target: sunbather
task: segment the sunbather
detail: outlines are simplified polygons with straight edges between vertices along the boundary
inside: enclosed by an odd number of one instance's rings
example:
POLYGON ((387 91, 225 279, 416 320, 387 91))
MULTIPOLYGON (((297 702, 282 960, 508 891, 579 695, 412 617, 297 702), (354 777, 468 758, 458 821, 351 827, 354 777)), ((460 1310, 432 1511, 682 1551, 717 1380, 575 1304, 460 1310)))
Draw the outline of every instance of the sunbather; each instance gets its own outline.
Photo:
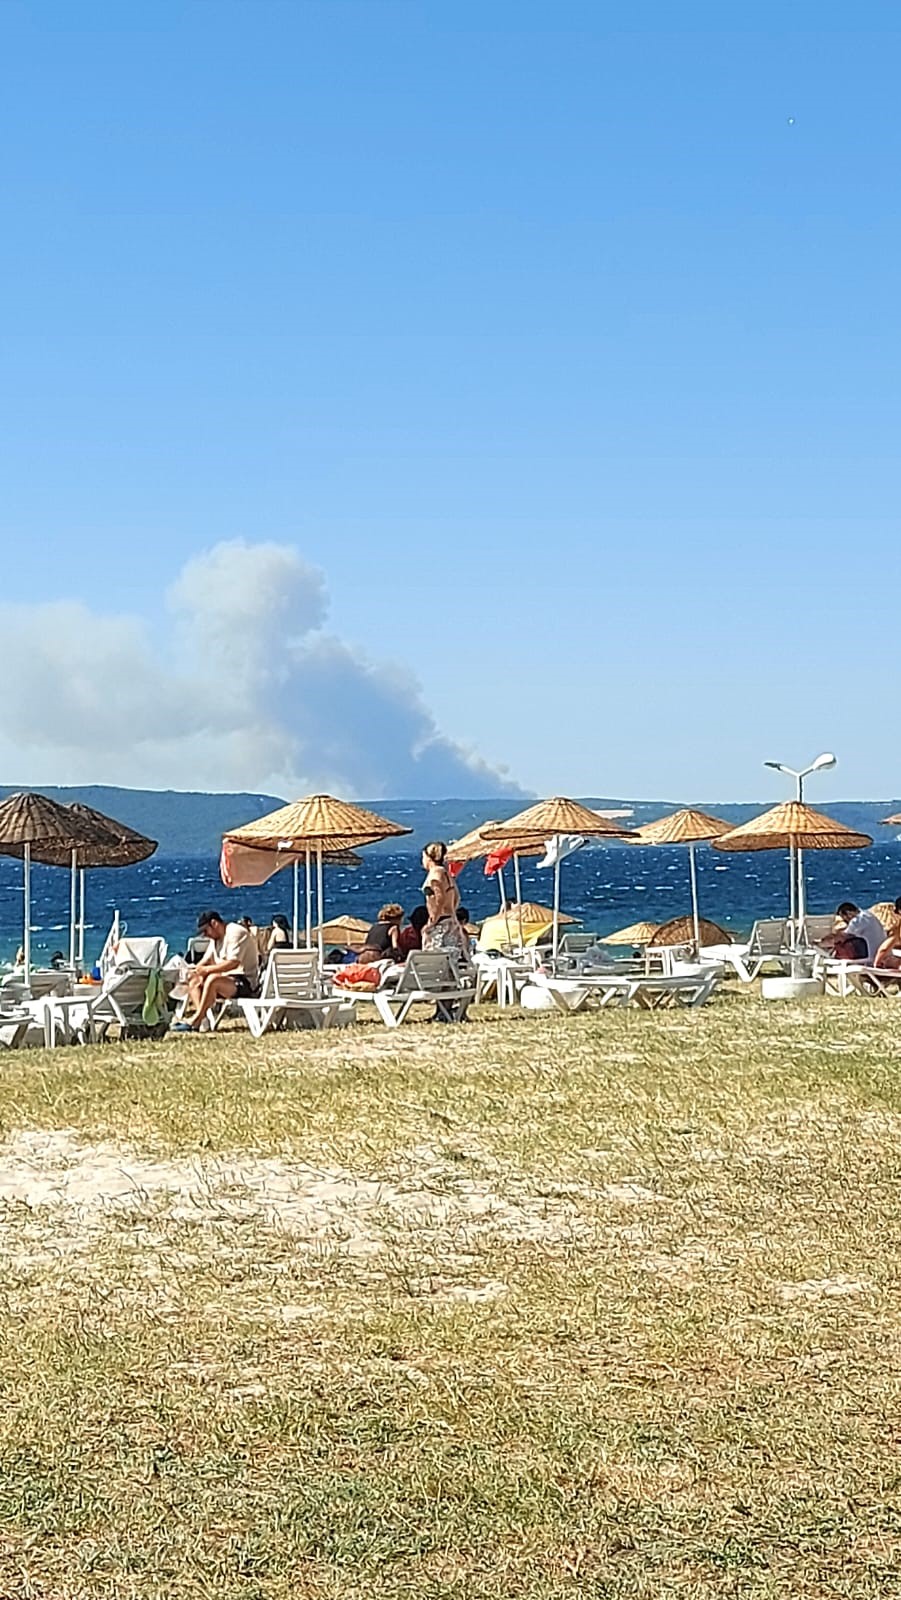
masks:
POLYGON ((207 1015, 218 1001, 239 998, 250 998, 255 992, 258 982, 258 959, 256 942, 240 922, 226 923, 218 911, 211 910, 200 913, 197 925, 198 931, 212 942, 194 969, 187 983, 188 992, 185 1019, 174 1025, 175 1032, 199 1031, 207 1015))
POLYGON ((879 948, 873 962, 874 967, 897 971, 901 969, 901 954, 898 953, 901 948, 901 897, 898 897, 893 905, 896 915, 895 923, 879 948))
POLYGON ((359 965, 365 965, 386 960, 397 960, 400 955, 399 940, 400 928, 403 918, 403 908, 398 903, 388 903, 380 909, 376 922, 372 924, 366 936, 364 945, 359 955, 359 965))

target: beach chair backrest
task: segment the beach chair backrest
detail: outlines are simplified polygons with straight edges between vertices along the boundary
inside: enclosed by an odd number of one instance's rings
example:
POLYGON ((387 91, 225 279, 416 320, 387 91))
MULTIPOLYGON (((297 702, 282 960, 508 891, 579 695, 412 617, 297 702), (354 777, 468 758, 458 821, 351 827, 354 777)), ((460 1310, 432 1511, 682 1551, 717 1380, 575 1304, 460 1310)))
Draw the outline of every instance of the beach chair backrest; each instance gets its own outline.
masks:
POLYGON ((432 993, 460 987, 459 975, 449 954, 443 951, 420 951, 409 954, 395 992, 398 994, 416 992, 432 993))
POLYGON ((756 922, 752 930, 749 943, 749 956, 771 955, 778 955, 786 946, 787 927, 785 919, 764 919, 756 922))
POLYGON ((297 1000, 317 998, 321 995, 321 976, 317 950, 298 950, 279 948, 270 952, 264 979, 263 996, 289 1000, 297 1000))
POLYGON ((128 1020, 141 1020, 147 989, 148 971, 136 968, 111 973, 94 1007, 95 1019, 113 1017, 119 1020, 120 1011, 128 1020))
POLYGON ((802 944, 809 947, 817 945, 833 933, 835 925, 835 916, 831 913, 805 916, 802 925, 802 944))
POLYGON ((595 947, 597 940, 595 935, 587 932, 567 932, 562 936, 559 946, 559 953, 563 955, 579 955, 584 954, 595 947))
POLYGON ((125 937, 120 940, 115 951, 113 961, 113 970, 120 971, 131 968, 158 969, 164 964, 167 954, 167 943, 162 937, 125 937))

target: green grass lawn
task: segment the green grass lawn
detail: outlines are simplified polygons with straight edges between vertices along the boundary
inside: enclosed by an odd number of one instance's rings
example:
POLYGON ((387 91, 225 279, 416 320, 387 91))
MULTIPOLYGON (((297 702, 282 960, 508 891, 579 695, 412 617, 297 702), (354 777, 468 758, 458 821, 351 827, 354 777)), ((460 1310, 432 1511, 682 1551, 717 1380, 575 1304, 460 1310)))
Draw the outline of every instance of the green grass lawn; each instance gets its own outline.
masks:
POLYGON ((469 1028, 376 1028, 252 1041, 245 1034, 3 1056, 0 1080, 0 1595, 5 1600, 233 1600, 555 1597, 901 1596, 901 1011, 880 1000, 784 1007, 727 997, 701 1012, 528 1018, 487 1012, 469 1028))

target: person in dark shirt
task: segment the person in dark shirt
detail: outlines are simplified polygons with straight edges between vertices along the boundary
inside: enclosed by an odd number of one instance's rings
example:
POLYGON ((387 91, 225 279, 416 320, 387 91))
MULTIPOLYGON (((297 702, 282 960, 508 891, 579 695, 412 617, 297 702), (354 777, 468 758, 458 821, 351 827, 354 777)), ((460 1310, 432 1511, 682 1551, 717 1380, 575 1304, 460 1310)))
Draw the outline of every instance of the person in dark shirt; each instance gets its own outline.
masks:
POLYGON ((399 953, 403 959, 412 951, 419 951, 422 947, 422 931, 428 920, 428 909, 424 904, 415 907, 410 914, 408 925, 399 931, 399 953))
POLYGON ((374 924, 372 924, 366 936, 365 944, 359 955, 359 961, 361 965, 387 960, 396 960, 400 957, 399 942, 400 927, 403 920, 403 909, 399 904, 390 903, 382 907, 374 924))

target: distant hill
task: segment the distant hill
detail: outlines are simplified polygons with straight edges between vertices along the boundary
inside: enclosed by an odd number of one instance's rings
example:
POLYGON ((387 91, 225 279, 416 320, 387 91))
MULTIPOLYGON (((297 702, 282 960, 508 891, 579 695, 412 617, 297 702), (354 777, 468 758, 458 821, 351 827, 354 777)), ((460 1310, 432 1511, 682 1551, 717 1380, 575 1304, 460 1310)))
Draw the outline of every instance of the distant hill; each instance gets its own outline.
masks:
MULTIPOLYGON (((45 787, 40 791, 66 804, 77 800, 95 807, 159 841, 160 854, 170 856, 216 856, 219 850, 223 831, 262 816, 285 802, 275 796, 245 793, 213 794, 195 792, 140 790, 107 786, 45 787)), ((430 839, 452 840, 489 818, 509 816, 521 807, 496 797, 483 800, 373 800, 362 803, 413 829, 411 837, 371 847, 379 852, 418 850, 430 839)), ((881 826, 882 817, 901 810, 901 799, 877 801, 827 802, 823 808, 842 822, 885 843, 901 830, 881 826)), ((634 801, 609 796, 588 798, 585 803, 593 807, 632 807, 633 815, 624 825, 640 825, 685 803, 676 800, 634 801)), ((739 804, 697 801, 692 797, 691 803, 737 824, 765 808, 767 801, 739 804)), ((0 799, 23 786, 0 786, 0 799)))

